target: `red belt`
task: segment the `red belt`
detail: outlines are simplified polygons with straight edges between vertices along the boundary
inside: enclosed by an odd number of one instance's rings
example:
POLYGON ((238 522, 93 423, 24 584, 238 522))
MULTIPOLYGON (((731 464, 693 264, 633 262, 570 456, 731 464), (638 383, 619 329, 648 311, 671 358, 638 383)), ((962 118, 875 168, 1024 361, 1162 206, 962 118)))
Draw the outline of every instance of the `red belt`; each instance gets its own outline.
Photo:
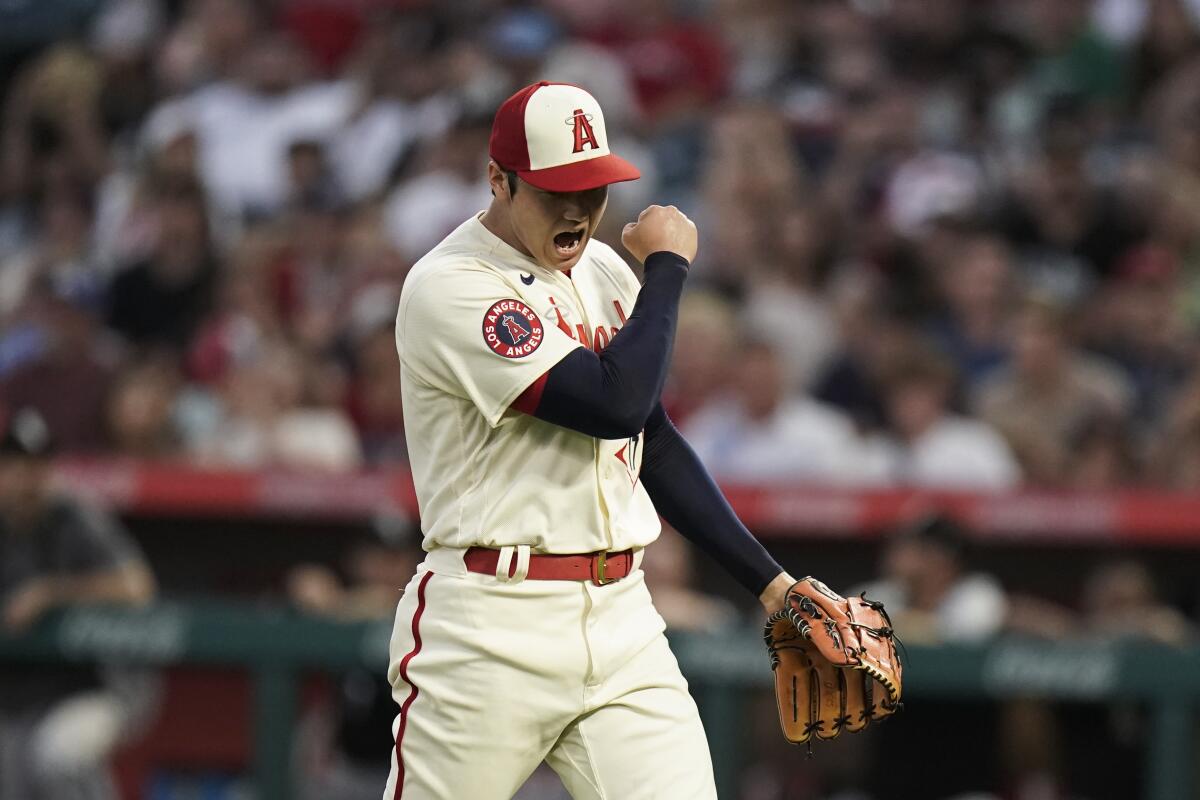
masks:
MULTIPOLYGON (((530 554, 527 579, 538 580, 589 580, 598 586, 612 583, 628 576, 634 569, 633 549, 616 552, 600 552, 585 554, 530 554)), ((500 552, 497 548, 469 547, 464 556, 464 563, 469 571, 482 574, 496 575, 500 552)), ((514 552, 509 568, 509 577, 516 573, 517 558, 514 552)))

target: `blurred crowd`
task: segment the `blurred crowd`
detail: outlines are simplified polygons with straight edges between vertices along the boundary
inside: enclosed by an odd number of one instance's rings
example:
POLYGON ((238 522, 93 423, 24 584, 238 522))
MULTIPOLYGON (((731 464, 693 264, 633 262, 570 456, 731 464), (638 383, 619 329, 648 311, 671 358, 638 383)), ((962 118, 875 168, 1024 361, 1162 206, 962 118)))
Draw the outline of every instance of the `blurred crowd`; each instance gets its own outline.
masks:
MULTIPOLYGON (((0 624, 17 633, 64 604, 151 601, 156 590, 148 565, 118 523, 48 494, 43 433, 52 431, 56 454, 341 471, 402 463, 407 457, 392 323, 406 270, 455 225, 487 205, 487 139, 494 108, 516 88, 539 78, 583 84, 601 101, 614 149, 641 167, 642 180, 613 187, 602 239, 616 244, 620 228, 650 202, 679 204, 698 224, 702 240, 683 304, 666 405, 716 477, 731 482, 1002 489, 1015 486, 1200 488, 1200 0, 12 0, 0 4, 0 400, 6 434, 0 442, 0 624)), ((894 763, 863 771, 860 738, 827 750, 819 767, 796 769, 796 751, 782 747, 771 708, 760 709, 748 735, 761 754, 743 786, 745 799, 889 796, 949 795, 982 787, 1022 798, 1138 796, 1133 759, 1147 738, 1139 710, 1100 708, 1092 718, 1019 703, 992 711, 920 704, 903 730, 943 737, 910 756, 893 740, 894 763), (936 791, 926 764, 951 729, 997 756, 996 775, 939 767, 936 791)), ((967 534, 952 520, 934 515, 889 537, 870 595, 886 602, 906 642, 979 641, 1004 632, 1044 638, 1195 643, 1194 626, 1163 598, 1143 565, 1119 560, 1095 568, 1071 608, 1011 591, 972 563, 967 534)), ((104 798, 103 762, 138 716, 96 668, 4 675, 0 707, 0 797, 34 798, 15 765, 56 799, 89 784, 104 798)), ((348 547, 345 564, 296 567, 286 585, 296 608, 341 619, 386 618, 417 557, 414 537, 378 531, 348 547)), ((377 794, 394 706, 378 676, 352 672, 339 679, 312 794, 344 798, 377 794)), ((745 625, 734 605, 694 589, 688 550, 668 531, 645 561, 657 606, 673 629, 745 625)), ((524 798, 561 797, 557 783, 537 775, 524 798)))
POLYGON ((613 188, 603 238, 615 243, 620 226, 650 202, 676 203, 697 221, 703 238, 681 319, 667 407, 718 477, 728 480, 1003 488, 1023 483, 1101 489, 1134 484, 1183 489, 1200 488, 1200 3, 1194 0, 331 0, 39 0, 0 9, 0 403, 40 409, 66 452, 246 467, 281 466, 344 471, 406 459, 392 323, 398 290, 410 265, 455 225, 487 205, 486 146, 492 112, 511 91, 539 77, 583 84, 600 99, 616 149, 642 168, 643 180, 613 188))

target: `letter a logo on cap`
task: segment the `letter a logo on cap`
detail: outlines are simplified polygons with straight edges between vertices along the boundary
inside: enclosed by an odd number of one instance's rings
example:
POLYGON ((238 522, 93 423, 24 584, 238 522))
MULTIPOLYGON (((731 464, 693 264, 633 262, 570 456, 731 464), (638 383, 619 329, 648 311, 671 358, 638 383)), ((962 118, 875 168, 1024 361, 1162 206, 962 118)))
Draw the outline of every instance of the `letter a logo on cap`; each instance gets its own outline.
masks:
POLYGON ((590 123, 590 116, 581 109, 575 109, 572 116, 567 122, 573 126, 574 138, 574 144, 573 153, 581 153, 586 143, 593 149, 599 149, 594 132, 590 123))
POLYGON ((502 103, 494 119, 489 146, 489 156, 503 169, 515 172, 521 180, 547 192, 568 192, 583 191, 618 182, 637 179, 640 173, 633 165, 611 152, 603 112, 593 95, 574 85, 542 81, 525 87, 502 103), (571 136, 567 135, 564 125, 570 128, 571 136))

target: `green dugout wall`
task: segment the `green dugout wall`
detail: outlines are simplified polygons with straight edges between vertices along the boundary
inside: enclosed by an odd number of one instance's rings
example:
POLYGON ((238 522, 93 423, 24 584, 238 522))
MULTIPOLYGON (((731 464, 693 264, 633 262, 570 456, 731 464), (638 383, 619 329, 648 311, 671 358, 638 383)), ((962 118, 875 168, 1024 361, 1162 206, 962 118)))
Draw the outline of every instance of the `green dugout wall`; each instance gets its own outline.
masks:
MULTIPOLYGON (((286 800, 292 796, 290 764, 300 673, 311 670, 335 670, 359 663, 384 669, 391 623, 342 624, 249 605, 207 603, 186 605, 164 604, 138 612, 98 609, 68 611, 48 619, 30 634, 17 638, 0 636, 0 661, 36 661, 109 659, 157 665, 200 664, 244 667, 254 677, 254 783, 260 800, 286 800)), ((1152 713, 1152 732, 1147 741, 1145 800, 1195 800, 1199 795, 1195 780, 1193 735, 1200 692, 1200 648, 1182 650, 1142 644, 1057 644, 1004 638, 981 647, 909 647, 905 678, 905 700, 914 703, 925 697, 998 698, 1028 696, 1087 701, 1134 699, 1147 703, 1152 713)), ((747 697, 769 691, 770 674, 757 632, 749 630, 736 639, 673 635, 673 647, 697 697, 708 730, 722 797, 730 797, 745 756, 742 723, 747 697)))

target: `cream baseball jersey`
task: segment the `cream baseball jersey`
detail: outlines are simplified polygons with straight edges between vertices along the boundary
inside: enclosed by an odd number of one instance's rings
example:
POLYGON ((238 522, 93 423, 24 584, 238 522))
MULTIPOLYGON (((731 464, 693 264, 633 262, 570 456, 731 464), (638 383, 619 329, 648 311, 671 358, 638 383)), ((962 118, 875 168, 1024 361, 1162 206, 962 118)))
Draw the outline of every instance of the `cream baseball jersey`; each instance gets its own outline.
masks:
POLYGON ((570 275, 542 267, 489 232, 478 216, 468 219, 413 267, 402 289, 396 327, 407 440, 427 551, 440 547, 528 545, 543 553, 580 553, 645 546, 657 538, 661 524, 639 477, 642 438, 601 440, 554 425, 508 408, 523 391, 578 346, 601 351, 622 327, 641 287, 630 269, 610 247, 592 239, 570 275))

